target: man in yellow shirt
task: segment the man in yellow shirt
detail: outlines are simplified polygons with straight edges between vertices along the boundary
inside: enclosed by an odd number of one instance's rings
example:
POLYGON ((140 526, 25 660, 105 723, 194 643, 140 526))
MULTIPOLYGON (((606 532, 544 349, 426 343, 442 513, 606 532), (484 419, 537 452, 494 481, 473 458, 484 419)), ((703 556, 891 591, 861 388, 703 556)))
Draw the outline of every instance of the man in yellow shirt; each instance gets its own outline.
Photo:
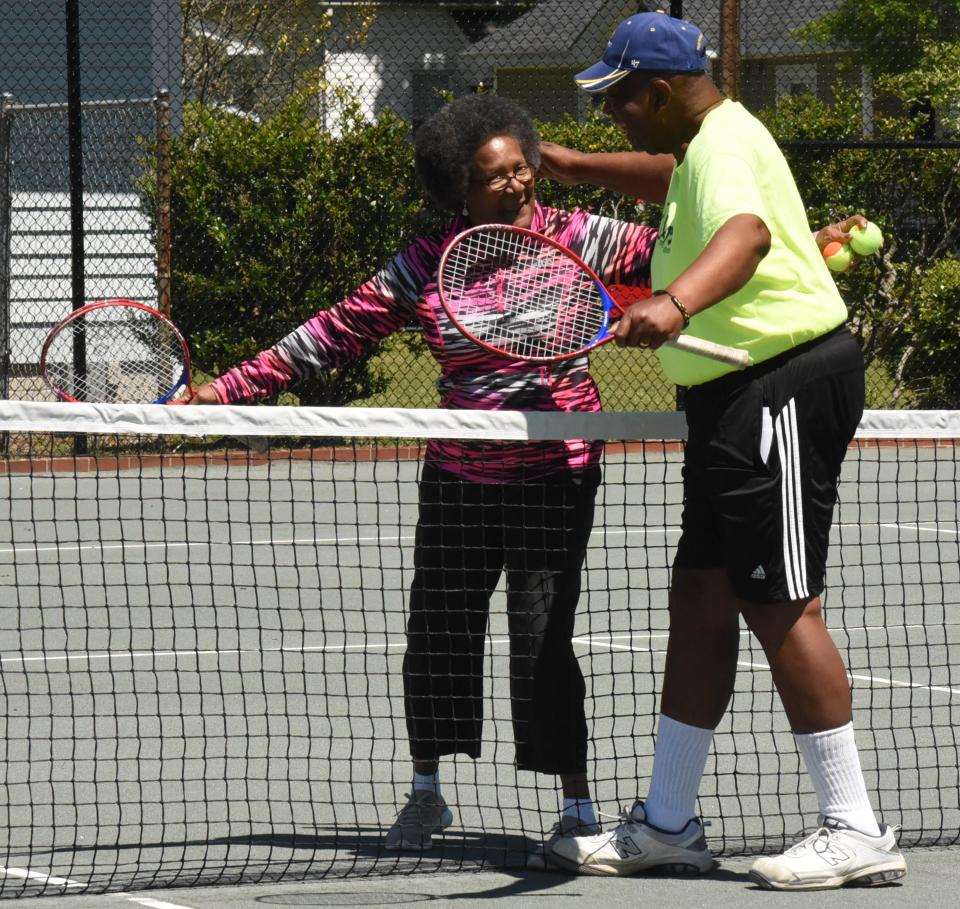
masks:
MULTIPOLYGON (((707 75, 706 40, 696 26, 660 13, 640 13, 620 24, 600 62, 576 77, 582 89, 605 93, 605 109, 639 151, 675 157, 652 267, 654 295, 626 311, 615 332, 620 345, 655 347, 668 377, 688 388, 685 399, 689 433, 684 469, 684 510, 670 593, 670 631, 653 772, 648 795, 614 831, 562 841, 552 852, 557 862, 584 873, 621 875, 661 867, 701 872, 714 866, 694 805, 714 732, 730 701, 737 667, 740 615, 760 642, 819 800, 818 830, 781 856, 759 858, 750 872, 754 882, 773 889, 810 889, 884 883, 904 876, 907 868, 891 829, 877 822, 867 793, 853 732, 851 694, 844 664, 823 620, 820 603, 839 469, 865 405, 863 364, 858 345, 845 326, 847 312, 807 224, 804 207, 785 159, 766 129, 739 104, 724 99, 707 75), (750 351, 753 365, 744 372, 661 345, 682 331, 750 351)), ((586 181, 630 191, 630 155, 581 156, 579 171, 586 181)), ((546 149, 546 175, 562 158, 546 149)))

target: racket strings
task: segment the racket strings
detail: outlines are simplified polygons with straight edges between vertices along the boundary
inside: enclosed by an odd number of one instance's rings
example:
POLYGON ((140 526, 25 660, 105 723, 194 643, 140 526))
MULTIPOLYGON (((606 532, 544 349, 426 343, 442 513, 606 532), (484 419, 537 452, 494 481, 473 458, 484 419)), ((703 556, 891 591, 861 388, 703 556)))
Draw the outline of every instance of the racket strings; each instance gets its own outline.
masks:
POLYGON ((160 399, 178 385, 185 369, 183 345, 175 330, 163 320, 141 310, 133 310, 123 307, 104 307, 67 322, 52 339, 47 351, 45 368, 48 379, 61 393, 78 400, 105 403, 134 403, 160 399))
POLYGON ((573 353, 588 345, 604 327, 605 317, 602 298, 590 276, 560 251, 536 238, 506 230, 479 231, 466 237, 448 255, 442 279, 445 296, 453 314, 463 327, 479 341, 520 359, 546 359, 573 353))

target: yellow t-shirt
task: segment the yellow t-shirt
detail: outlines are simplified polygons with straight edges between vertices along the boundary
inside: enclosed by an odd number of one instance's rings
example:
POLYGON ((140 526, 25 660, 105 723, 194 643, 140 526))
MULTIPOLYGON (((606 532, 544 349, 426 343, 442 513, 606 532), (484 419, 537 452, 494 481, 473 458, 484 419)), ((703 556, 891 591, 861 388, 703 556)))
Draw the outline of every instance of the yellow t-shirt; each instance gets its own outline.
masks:
MULTIPOLYGON (((756 364, 829 331, 847 320, 847 310, 813 237, 800 196, 785 158, 766 128, 738 103, 727 100, 706 115, 683 160, 673 172, 651 265, 654 288, 665 288, 693 263, 719 228, 737 214, 754 214, 762 220, 771 234, 771 249, 743 288, 693 317, 685 333, 748 351, 756 364)), ((672 348, 662 346, 657 352, 669 378, 679 385, 699 385, 732 371, 732 367, 672 348)))

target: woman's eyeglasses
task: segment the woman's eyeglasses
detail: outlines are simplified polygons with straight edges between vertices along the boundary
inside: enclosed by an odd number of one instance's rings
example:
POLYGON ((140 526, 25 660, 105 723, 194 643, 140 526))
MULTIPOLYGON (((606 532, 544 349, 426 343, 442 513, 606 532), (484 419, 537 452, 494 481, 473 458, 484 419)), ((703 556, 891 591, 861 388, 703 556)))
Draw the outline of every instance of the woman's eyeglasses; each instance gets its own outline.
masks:
POLYGON ((492 191, 504 191, 514 178, 523 184, 527 184, 533 179, 534 173, 533 168, 527 164, 519 165, 512 174, 498 174, 484 180, 477 180, 472 182, 483 183, 492 191))

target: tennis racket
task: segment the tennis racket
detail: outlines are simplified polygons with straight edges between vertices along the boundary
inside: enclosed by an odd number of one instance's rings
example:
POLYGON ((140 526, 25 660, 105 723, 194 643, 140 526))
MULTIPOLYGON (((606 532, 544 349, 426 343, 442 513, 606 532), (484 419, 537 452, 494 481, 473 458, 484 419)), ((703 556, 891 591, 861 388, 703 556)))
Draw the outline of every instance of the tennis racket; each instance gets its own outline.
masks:
MULTIPOLYGON (((471 340, 489 350, 521 360, 535 362, 557 361, 580 355, 613 338, 610 324, 624 312, 588 265, 558 242, 526 229, 508 225, 480 225, 460 233, 445 251, 439 265, 438 288, 442 305, 458 329, 471 340)), ((742 369, 750 364, 748 352, 682 334, 665 344, 742 369)))
POLYGON ((171 321, 157 310, 136 301, 118 298, 93 302, 74 311, 55 326, 48 335, 42 349, 40 363, 41 375, 59 399, 70 402, 107 403, 178 403, 175 399, 181 391, 186 390, 185 401, 191 396, 189 349, 183 337, 171 321))

